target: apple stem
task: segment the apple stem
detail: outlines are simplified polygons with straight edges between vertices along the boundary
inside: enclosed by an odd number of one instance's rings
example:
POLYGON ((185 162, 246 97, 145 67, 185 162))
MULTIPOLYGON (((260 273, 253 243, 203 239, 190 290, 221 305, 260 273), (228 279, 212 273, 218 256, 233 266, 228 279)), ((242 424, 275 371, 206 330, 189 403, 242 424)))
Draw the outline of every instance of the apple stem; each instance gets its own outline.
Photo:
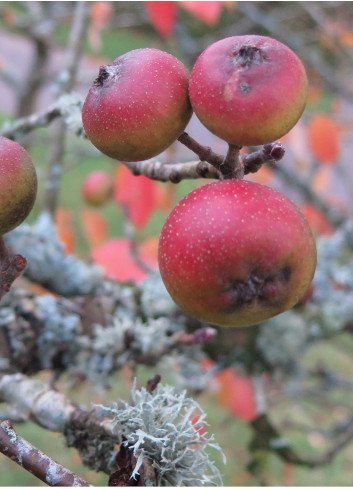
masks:
POLYGON ((224 158, 223 156, 214 152, 210 147, 201 145, 187 133, 185 131, 179 136, 178 141, 180 142, 193 152, 199 157, 201 161, 205 161, 209 163, 219 170, 223 162, 224 158))
POLYGON ((233 144, 229 144, 227 153, 219 169, 221 172, 221 179, 244 179, 244 166, 241 159, 239 154, 241 147, 233 144))
POLYGON ((239 156, 240 146, 229 144, 227 155, 224 156, 214 152, 209 146, 203 146, 185 132, 184 132, 179 136, 178 140, 192 151, 199 157, 201 161, 206 161, 217 169, 220 174, 219 179, 226 179, 233 178, 242 179, 244 176, 244 168, 241 160, 239 156))
MULTIPOLYGON (((209 146, 203 146, 185 132, 183 132, 177 140, 187 147, 199 157, 201 163, 207 162, 217 170, 219 179, 243 179, 245 174, 257 172, 263 164, 277 162, 284 156, 285 152, 283 145, 279 142, 275 142, 263 145, 260 149, 249 154, 244 154, 240 155, 241 146, 229 144, 226 156, 215 153, 209 146)), ((160 169, 153 167, 148 163, 147 171, 143 172, 140 162, 137 168, 130 163, 128 165, 135 175, 146 174, 151 178, 158 179, 159 176, 162 181, 169 179, 177 184, 182 178, 190 178, 190 174, 206 178, 213 178, 218 177, 210 171, 210 167, 203 168, 199 167, 196 172, 185 172, 181 171, 181 167, 174 165, 174 172, 171 178, 172 169, 168 168, 168 175, 162 175, 160 169)), ((165 174, 166 166, 162 165, 165 174)))

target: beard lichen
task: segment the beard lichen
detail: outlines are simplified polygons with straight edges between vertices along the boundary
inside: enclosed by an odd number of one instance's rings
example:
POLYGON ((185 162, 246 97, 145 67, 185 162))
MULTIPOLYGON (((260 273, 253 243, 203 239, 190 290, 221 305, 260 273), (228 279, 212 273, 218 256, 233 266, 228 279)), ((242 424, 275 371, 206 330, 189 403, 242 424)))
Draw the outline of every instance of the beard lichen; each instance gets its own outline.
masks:
POLYGON ((209 457, 208 452, 210 448, 221 452, 225 464, 225 457, 220 448, 214 441, 214 436, 207 433, 206 415, 196 401, 186 396, 186 391, 177 391, 174 387, 159 384, 155 390, 151 393, 145 388, 138 389, 135 384, 131 392, 131 402, 120 401, 111 407, 99 406, 103 413, 114 417, 114 429, 124 445, 130 449, 136 459, 136 464, 130 478, 137 478, 145 459, 151 461, 156 474, 157 485, 164 486, 181 486, 222 485, 222 477, 214 462, 209 457))

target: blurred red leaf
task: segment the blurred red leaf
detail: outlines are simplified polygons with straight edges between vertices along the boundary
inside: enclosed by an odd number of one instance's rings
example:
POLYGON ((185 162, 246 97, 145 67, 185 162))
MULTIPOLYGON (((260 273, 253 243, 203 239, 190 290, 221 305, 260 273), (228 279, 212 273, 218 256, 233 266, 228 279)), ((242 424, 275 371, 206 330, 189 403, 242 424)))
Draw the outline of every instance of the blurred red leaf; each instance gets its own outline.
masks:
POLYGON ((316 158, 322 163, 328 165, 336 163, 340 153, 340 132, 338 127, 328 115, 324 114, 315 114, 309 123, 307 130, 308 144, 310 149, 316 158))
POLYGON ((131 242, 125 238, 116 238, 105 242, 92 250, 92 257, 104 270, 106 277, 119 282, 132 282, 137 283, 142 281, 147 275, 147 274, 136 262, 131 255, 131 242))
POLYGON ((14 26, 16 23, 16 14, 15 10, 9 7, 5 7, 2 11, 2 18, 5 23, 10 26, 14 26))
POLYGON ((353 47, 353 31, 349 29, 344 29, 342 33, 342 30, 339 34, 339 38, 341 43, 345 46, 351 48, 353 47))
POLYGON ((247 422, 249 422, 256 418, 257 414, 253 384, 250 377, 236 373, 233 368, 226 368, 219 373, 216 377, 219 384, 219 390, 217 394, 217 397, 221 405, 229 409, 233 416, 247 422))
POLYGON ((127 212, 130 219, 137 228, 143 228, 147 223, 154 211, 157 201, 157 186, 156 182, 142 175, 140 176, 134 176, 126 166, 122 164, 119 165, 116 173, 114 195, 115 201, 126 207, 127 212))
POLYGON ((263 165, 256 173, 251 173, 247 175, 247 179, 261 184, 264 185, 270 185, 272 180, 273 180, 275 174, 273 169, 268 166, 263 165))
POLYGON ((314 191, 322 195, 323 195, 328 192, 330 185, 332 181, 332 168, 327 166, 322 166, 318 168, 313 177, 311 185, 314 191))
POLYGON ((138 245, 138 260, 132 255, 131 242, 125 238, 114 238, 96 247, 92 251, 92 257, 104 270, 106 277, 121 282, 129 282, 138 283, 142 281, 146 278, 148 272, 141 266, 141 262, 152 268, 157 268, 156 240, 159 238, 151 238, 145 242, 138 245))
POLYGON ((215 25, 218 21, 222 12, 223 6, 223 2, 219 1, 179 1, 183 8, 202 21, 209 25, 215 25))
POLYGON ((108 232, 108 225, 106 219, 97 211, 90 208, 84 208, 81 215, 82 219, 82 228, 88 240, 93 247, 98 246, 106 240, 108 232))
POLYGON ((108 1, 97 1, 92 3, 91 14, 91 21, 97 26, 101 28, 108 28, 113 12, 113 7, 112 2, 108 1))
POLYGON ((60 207, 56 209, 55 216, 55 221, 59 238, 63 244, 66 253, 71 254, 74 252, 75 244, 75 238, 73 226, 73 214, 71 210, 66 208, 60 207))
POLYGON ((172 33, 175 24, 177 11, 176 4, 174 1, 144 1, 146 11, 153 25, 158 32, 164 37, 170 37, 172 33))
POLYGON ((164 182, 156 186, 156 209, 160 210, 164 212, 170 212, 175 203, 176 195, 176 185, 171 182, 164 182))
POLYGON ((322 212, 313 205, 309 203, 304 203, 301 207, 302 211, 309 223, 315 235, 316 234, 330 235, 334 234, 335 230, 323 212, 322 212))
POLYGON ((139 253, 141 258, 149 267, 157 269, 158 267, 158 255, 159 237, 151 237, 139 244, 139 253))
POLYGON ((312 164, 312 161, 310 153, 308 150, 307 137, 307 128, 303 121, 299 120, 287 134, 283 136, 280 140, 286 148, 290 149, 295 161, 296 169, 306 174, 307 174, 312 164))
POLYGON ((189 419, 192 425, 194 426, 196 432, 197 431, 201 437, 207 433, 207 429, 206 426, 202 426, 198 425, 198 424, 200 420, 200 415, 192 415, 194 416, 190 416, 189 419))
POLYGON ((102 47, 102 42, 101 35, 102 31, 108 27, 113 14, 113 9, 112 2, 108 1, 97 1, 92 3, 91 12, 91 20, 90 25, 88 31, 88 39, 92 49, 96 51, 100 51, 102 47))

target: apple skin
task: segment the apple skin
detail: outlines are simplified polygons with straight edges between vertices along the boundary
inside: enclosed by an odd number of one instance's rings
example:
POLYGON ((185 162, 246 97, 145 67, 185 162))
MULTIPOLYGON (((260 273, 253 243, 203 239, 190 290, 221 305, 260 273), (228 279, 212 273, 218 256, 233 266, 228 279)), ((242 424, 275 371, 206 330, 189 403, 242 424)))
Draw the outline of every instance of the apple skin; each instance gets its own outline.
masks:
POLYGON ((89 139, 101 152, 115 159, 123 161, 140 161, 154 157, 169 147, 183 132, 192 114, 188 93, 189 73, 185 67, 178 59, 166 52, 157 49, 141 48, 129 52, 119 57, 110 65, 102 66, 98 76, 89 91, 83 106, 82 117, 84 128, 89 139))
POLYGON ((112 197, 113 193, 113 183, 112 178, 107 172, 101 171, 96 171, 89 174, 85 179, 82 186, 81 193, 82 191, 82 196, 85 202, 93 206, 97 206, 98 207, 104 205, 112 197))
POLYGON ((312 280, 316 266, 316 244, 309 225, 295 204, 281 193, 263 185, 247 181, 234 179, 214 182, 193 190, 173 209, 162 229, 159 246, 159 265, 161 276, 170 295, 185 313, 202 321, 221 326, 248 326, 257 324, 294 306, 305 293, 312 280))
POLYGON ((269 37, 253 35, 227 37, 209 46, 197 59, 190 76, 189 96, 194 112, 205 126, 213 133, 229 143, 241 146, 258 145, 273 142, 288 132, 295 124, 303 113, 306 104, 308 88, 308 81, 303 63, 292 50, 278 41, 269 37))
POLYGON ((29 155, 25 149, 18 143, 7 138, 0 136, 0 235, 7 233, 19 225, 29 214, 34 204, 37 193, 37 177, 35 168, 29 155))

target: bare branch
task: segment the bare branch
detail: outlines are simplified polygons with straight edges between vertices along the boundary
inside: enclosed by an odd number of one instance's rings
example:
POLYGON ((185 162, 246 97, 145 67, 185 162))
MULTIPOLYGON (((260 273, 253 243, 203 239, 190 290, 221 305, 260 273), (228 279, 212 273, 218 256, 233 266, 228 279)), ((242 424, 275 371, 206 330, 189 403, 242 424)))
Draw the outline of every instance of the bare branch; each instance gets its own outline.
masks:
POLYGON ((76 475, 60 464, 17 434, 9 421, 0 422, 0 452, 34 475, 40 480, 50 486, 63 486, 67 487, 78 486, 93 486, 89 482, 76 475))
MULTIPOLYGON (((61 76, 62 82, 60 88, 61 93, 69 92, 73 87, 75 83, 80 58, 82 54, 84 37, 87 29, 89 11, 87 2, 80 1, 76 3, 72 28, 67 53, 66 66, 61 76)), ((41 208, 53 214, 56 208, 60 183, 62 172, 63 159, 65 150, 66 128, 65 122, 60 119, 54 133, 50 154, 49 163, 44 195, 41 208)))
POLYGON ((315 458, 306 458, 297 454, 295 450, 291 447, 272 424, 267 416, 264 414, 254 420, 251 424, 255 431, 253 439, 250 444, 250 449, 253 451, 260 448, 266 450, 274 452, 282 459, 288 463, 303 466, 314 468, 323 465, 329 464, 341 450, 347 446, 353 439, 353 419, 346 428, 346 431, 339 436, 326 453, 319 457, 315 458))
MULTIPOLYGON (((36 129, 48 126, 51 122, 60 117, 64 117, 65 121, 74 110, 81 110, 81 100, 72 95, 66 94, 60 97, 59 97, 57 101, 49 106, 45 111, 21 118, 11 124, 7 122, 3 126, 4 128, 1 133, 2 136, 13 140, 17 140, 22 136, 36 129)), ((81 135, 83 129, 79 128, 76 135, 81 135)))
POLYGON ((183 163, 178 163, 170 164, 152 160, 148 160, 149 161, 123 163, 132 171, 133 175, 144 175, 152 179, 164 182, 169 181, 173 183, 178 183, 184 179, 191 179, 204 178, 219 179, 219 173, 215 168, 205 161, 194 161, 183 163))
POLYGON ((223 162, 224 156, 218 154, 213 151, 210 147, 206 147, 202 145, 192 138, 188 133, 184 132, 180 137, 179 135, 178 141, 182 143, 192 151, 199 157, 201 161, 206 161, 212 165, 216 168, 219 169, 223 162))
MULTIPOLYGON (((187 142, 189 149, 193 147, 198 156, 204 160, 170 164, 152 160, 148 160, 140 162, 130 162, 124 163, 132 172, 135 175, 144 175, 152 179, 160 181, 169 181, 177 183, 184 179, 195 179, 200 178, 219 179, 224 170, 222 166, 227 158, 222 155, 216 154, 210 148, 201 145, 184 132, 182 140, 187 142)), ((285 152, 281 143, 276 142, 265 145, 258 150, 248 154, 240 155, 240 161, 244 174, 254 173, 259 170, 262 165, 268 163, 275 163, 281 159, 285 152)), ((232 148, 231 152, 235 151, 236 157, 240 148, 232 148)), ((229 172, 229 164, 226 162, 229 172)), ((232 156, 228 155, 229 159, 232 156)))

